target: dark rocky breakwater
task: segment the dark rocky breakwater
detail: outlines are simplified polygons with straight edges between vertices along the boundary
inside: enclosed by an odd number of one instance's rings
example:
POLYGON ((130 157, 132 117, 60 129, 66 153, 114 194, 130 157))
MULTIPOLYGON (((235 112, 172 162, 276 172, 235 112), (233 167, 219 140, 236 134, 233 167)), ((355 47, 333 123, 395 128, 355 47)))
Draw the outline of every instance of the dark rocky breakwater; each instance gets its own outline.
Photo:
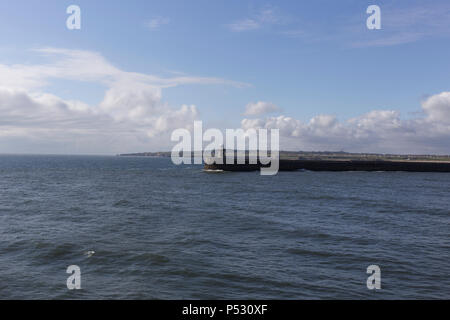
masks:
MULTIPOLYGON (((410 161, 406 160, 402 161, 374 160, 287 160, 279 159, 279 171, 307 170, 314 171, 396 171, 419 172, 450 172, 450 162, 428 161, 410 161)), ((270 165, 264 165, 259 162, 256 164, 249 164, 247 160, 245 164, 237 164, 236 161, 232 164, 220 164, 216 163, 204 165, 205 170, 243 171, 256 171, 263 167, 269 167, 270 165)))

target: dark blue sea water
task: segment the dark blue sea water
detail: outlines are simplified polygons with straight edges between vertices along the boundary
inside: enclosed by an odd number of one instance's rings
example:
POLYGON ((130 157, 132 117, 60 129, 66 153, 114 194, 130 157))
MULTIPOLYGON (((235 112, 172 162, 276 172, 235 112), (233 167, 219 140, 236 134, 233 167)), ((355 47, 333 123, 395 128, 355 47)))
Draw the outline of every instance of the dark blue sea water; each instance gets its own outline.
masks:
POLYGON ((0 299, 31 299, 300 299, 395 299, 450 299, 450 174, 433 173, 377 172, 281 172, 275 176, 261 176, 257 173, 204 173, 201 166, 175 166, 167 158, 139 158, 79 156, 0 156, 0 299), (68 265, 77 265, 81 268, 82 290, 68 290, 66 285, 68 265), (381 290, 368 290, 366 268, 374 263, 381 268, 381 290), (90 258, 85 253, 90 250, 96 251, 90 258))

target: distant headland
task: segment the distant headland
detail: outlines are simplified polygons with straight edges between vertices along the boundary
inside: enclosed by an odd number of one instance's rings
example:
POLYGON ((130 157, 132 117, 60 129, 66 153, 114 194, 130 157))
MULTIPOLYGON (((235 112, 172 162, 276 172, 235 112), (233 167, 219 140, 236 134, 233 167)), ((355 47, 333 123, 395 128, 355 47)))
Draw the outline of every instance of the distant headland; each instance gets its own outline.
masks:
MULTIPOLYGON (((282 151, 280 151, 279 162, 279 171, 307 170, 314 171, 398 171, 421 172, 450 172, 450 155, 409 155, 387 154, 361 153, 333 152, 282 151)), ((237 164, 237 160, 231 163, 223 163, 216 162, 204 165, 204 169, 214 171, 218 170, 229 171, 255 171, 263 167, 268 166, 258 162, 251 165, 248 160, 242 164, 237 164)), ((146 152, 142 153, 121 154, 118 156, 155 157, 171 157, 171 152, 146 152)), ((235 157, 244 156, 247 160, 251 152, 227 150, 226 155, 234 153, 235 157)), ((201 152, 191 153, 191 157, 201 157, 201 152)))
MULTIPOLYGON (((429 155, 425 154, 421 155, 397 154, 362 153, 353 153, 341 151, 337 152, 331 151, 280 151, 280 159, 293 160, 369 160, 390 160, 421 161, 429 161, 450 162, 450 155, 429 155)), ((118 154, 118 156, 128 157, 126 156, 137 157, 171 157, 171 151, 160 151, 158 152, 146 152, 136 153, 118 154)), ((195 152, 195 156, 201 156, 200 152, 195 152)), ((226 150, 227 154, 234 150, 226 150)), ((241 151, 234 151, 236 153, 241 153, 241 151)), ((194 152, 190 154, 194 158, 194 152)))

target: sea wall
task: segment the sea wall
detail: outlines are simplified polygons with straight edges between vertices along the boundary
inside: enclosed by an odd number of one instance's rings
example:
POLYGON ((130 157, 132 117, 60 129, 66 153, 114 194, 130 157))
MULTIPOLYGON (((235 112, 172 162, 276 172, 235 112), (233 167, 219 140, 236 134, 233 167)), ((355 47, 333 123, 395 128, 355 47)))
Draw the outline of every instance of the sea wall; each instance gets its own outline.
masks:
MULTIPOLYGON (((308 170, 313 171, 397 171, 420 172, 450 172, 450 162, 416 161, 383 161, 349 160, 280 160, 279 169, 281 171, 308 170)), ((269 165, 255 164, 217 164, 205 164, 205 170, 212 170, 237 171, 254 171, 258 170, 262 167, 266 167, 269 165)))

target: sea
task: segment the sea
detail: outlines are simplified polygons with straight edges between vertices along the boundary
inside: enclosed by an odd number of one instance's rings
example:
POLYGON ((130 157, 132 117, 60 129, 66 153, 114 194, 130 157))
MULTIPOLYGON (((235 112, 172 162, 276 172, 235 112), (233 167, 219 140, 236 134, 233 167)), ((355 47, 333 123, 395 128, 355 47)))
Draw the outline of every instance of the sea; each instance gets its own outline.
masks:
POLYGON ((174 165, 169 158, 97 156, 0 155, 0 299, 338 299, 450 299, 450 173, 373 172, 280 172, 274 176, 262 176, 257 172, 205 172, 201 165, 174 165), (68 278, 72 276, 68 266, 78 266, 80 289, 68 289, 68 278), (373 274, 371 265, 380 269, 376 274, 380 289, 373 288, 373 274))

